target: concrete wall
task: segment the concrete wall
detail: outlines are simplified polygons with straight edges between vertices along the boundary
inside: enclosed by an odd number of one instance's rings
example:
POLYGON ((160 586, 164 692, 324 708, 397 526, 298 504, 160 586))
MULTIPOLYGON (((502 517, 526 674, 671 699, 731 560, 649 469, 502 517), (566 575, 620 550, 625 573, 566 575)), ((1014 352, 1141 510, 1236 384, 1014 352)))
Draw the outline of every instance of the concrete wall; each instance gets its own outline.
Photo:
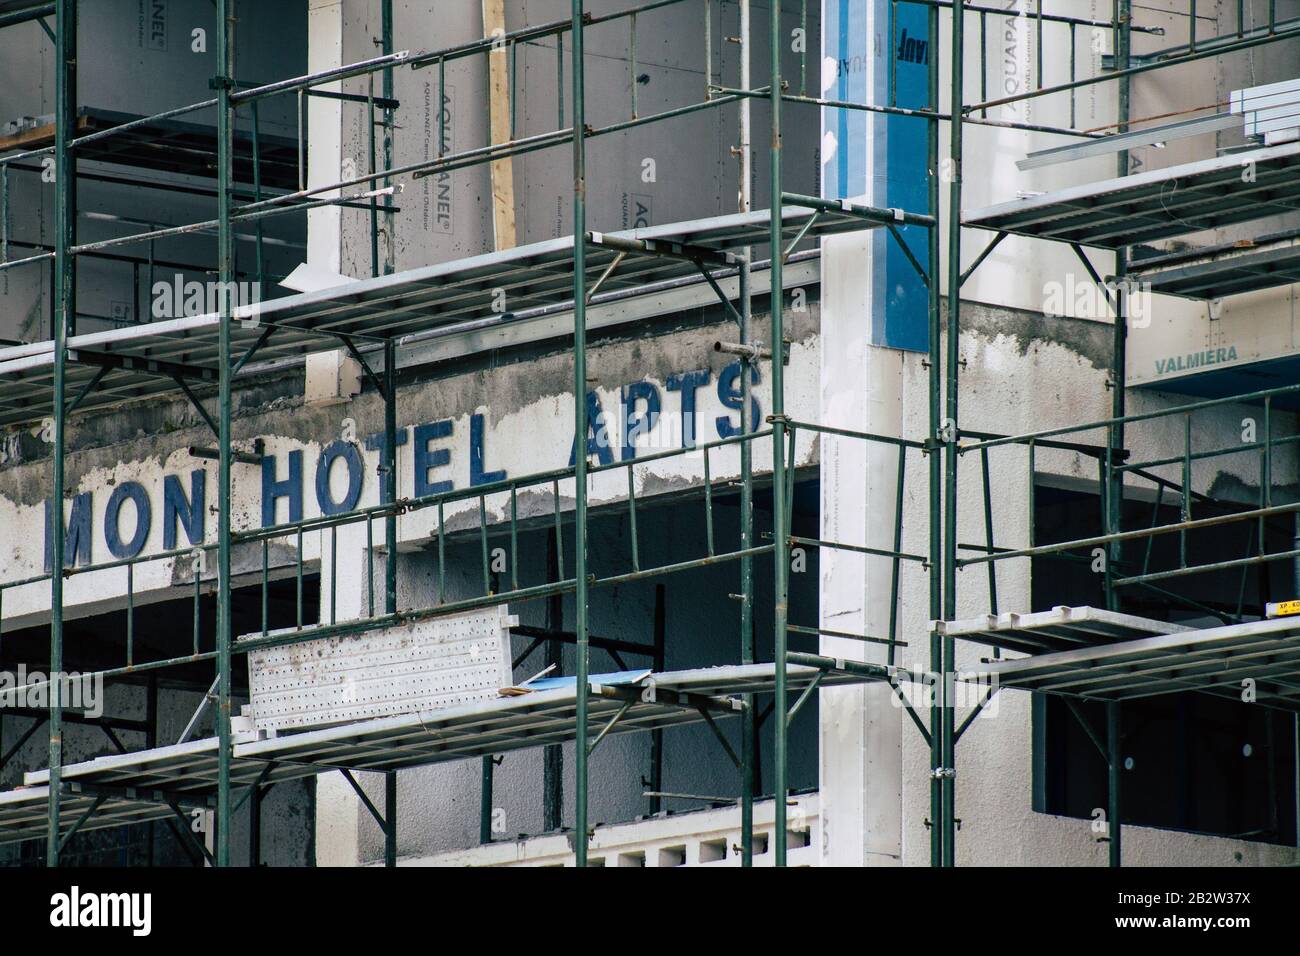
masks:
MULTIPOLYGON (((738 109, 734 104, 622 132, 601 134, 588 140, 588 228, 605 232, 736 212, 738 164, 731 151, 738 138, 738 109)), ((417 179, 405 175, 392 225, 384 223, 380 256, 400 270, 494 250, 488 168, 481 165, 417 179)), ((642 15, 637 22, 637 115, 643 117, 705 100, 703 4, 682 3, 642 15)), ((571 234, 571 148, 566 144, 513 158, 518 244, 525 244, 571 234)), ((556 94, 557 51, 554 37, 543 37, 518 47, 515 95, 516 137, 535 136, 572 126, 571 41, 563 35, 563 115, 556 94)), ((587 124, 597 130, 633 117, 627 21, 621 20, 591 28, 586 34, 587 124)), ((400 166, 438 157, 439 71, 436 64, 419 70, 403 68, 393 72, 399 127, 394 136, 394 163, 400 166)), ((380 29, 378 4, 353 0, 312 0, 313 69, 374 56, 380 29)), ((395 49, 416 52, 442 49, 483 37, 479 0, 441 2, 434 17, 427 3, 396 0, 394 10, 395 49)), ((369 143, 364 106, 320 101, 312 103, 312 179, 329 184, 345 162, 367 171, 369 143)), ((488 145, 485 55, 447 62, 443 155, 488 145)), ((337 210, 312 212, 313 248, 348 276, 370 275, 370 220, 367 212, 337 210)), ((816 194, 819 171, 816 109, 790 109, 786 116, 786 190, 816 194)), ((725 39, 739 33, 737 5, 712 4, 713 82, 733 86, 739 82, 738 47, 725 39)), ((506 30, 568 19, 571 6, 562 0, 523 0, 506 5, 506 30)), ((754 69, 766 63, 766 4, 754 2, 754 69)), ((593 0, 586 8, 595 17, 627 8, 615 0, 593 0)), ((766 176, 758 162, 753 194, 766 196, 766 176)), ((782 11, 791 31, 799 25, 799 11, 789 5, 782 11)), ((365 78, 339 84, 348 92, 366 94, 365 78)), ((760 101, 754 108, 754 129, 764 127, 766 110, 760 101)), ((818 31, 817 4, 810 4, 809 34, 818 31)), ((793 73, 801 61, 790 51, 785 68, 793 73)), ((767 148, 756 139, 757 154, 767 148)))

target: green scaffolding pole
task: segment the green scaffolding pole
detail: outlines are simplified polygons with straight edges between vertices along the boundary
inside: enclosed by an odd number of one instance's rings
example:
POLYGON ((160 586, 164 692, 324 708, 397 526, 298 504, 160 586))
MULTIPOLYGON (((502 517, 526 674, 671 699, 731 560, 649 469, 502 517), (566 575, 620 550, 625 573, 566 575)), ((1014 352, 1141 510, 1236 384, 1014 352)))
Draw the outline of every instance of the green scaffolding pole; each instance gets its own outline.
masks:
POLYGON ((775 729, 774 766, 774 858, 776 866, 785 866, 787 861, 787 818, 788 763, 787 640, 789 549, 787 522, 783 359, 784 355, 782 251, 782 227, 781 55, 784 45, 781 28, 781 0, 773 0, 770 13, 771 107, 770 178, 770 248, 771 376, 773 439, 772 483, 774 560, 774 713, 775 729))
POLYGON ((213 84, 217 87, 217 137, 218 267, 221 317, 218 348, 220 408, 219 433, 217 605, 216 609, 217 691, 218 779, 215 865, 229 867, 232 812, 231 773, 231 698, 232 690, 231 657, 232 630, 231 609, 231 430, 232 426, 231 303, 229 293, 233 270, 233 237, 231 215, 233 152, 231 95, 232 29, 232 0, 217 0, 217 73, 213 84))
POLYGON ((59 864, 61 833, 62 704, 60 675, 63 670, 63 569, 65 552, 65 523, 63 514, 66 425, 65 391, 67 358, 66 341, 76 322, 75 258, 69 251, 75 243, 76 215, 76 165, 69 147, 76 115, 77 0, 58 0, 56 7, 56 112, 55 177, 56 213, 55 302, 53 312, 54 366, 53 401, 51 527, 51 598, 50 665, 51 684, 49 723, 49 786, 46 861, 51 868, 59 864))
MULTIPOLYGON (((396 341, 390 336, 384 342, 383 398, 384 402, 384 444, 382 456, 384 496, 387 504, 394 505, 397 501, 397 481, 396 394, 397 388, 396 341)), ((396 615, 398 588, 398 532, 396 511, 390 509, 385 518, 385 585, 384 606, 386 615, 396 615)), ((384 775, 385 805, 385 866, 396 867, 397 849, 397 771, 389 771, 384 775)), ((445 597, 440 592, 439 601, 445 597)))
MULTIPOLYGON (((758 742, 753 694, 747 694, 741 720, 741 845, 742 867, 753 866, 753 806, 756 788, 754 777, 754 752, 758 742)), ((741 663, 755 663, 753 615, 754 593, 753 559, 745 556, 740 563, 741 590, 740 623, 741 663)), ((751 101, 747 97, 739 104, 740 124, 740 213, 750 212, 752 207, 751 184, 752 180, 751 101)), ((752 442, 744 439, 740 445, 741 490, 741 548, 748 551, 753 545, 752 466, 752 442)), ((752 297, 751 276, 752 248, 743 250, 739 273, 739 343, 746 346, 751 344, 752 297)), ((751 15, 750 0, 741 0, 740 57, 741 87, 749 88, 751 81, 751 15)), ((742 436, 749 436, 751 429, 752 369, 747 363, 742 374, 740 427, 742 436)))
MULTIPOLYGON (((939 273, 940 244, 939 127, 937 118, 928 122, 929 211, 936 220, 927 233, 931 279, 928 288, 929 348, 929 402, 930 436, 928 454, 930 510, 929 524, 930 586, 930 618, 937 621, 943 615, 942 588, 943 546, 941 534, 942 485, 942 460, 940 452, 942 429, 941 399, 943 384, 941 357, 941 307, 939 273)), ((940 823, 942 816, 942 792, 940 770, 942 766, 941 710, 937 689, 933 687, 930 710, 930 861, 932 866, 941 866, 943 839, 940 823)), ((940 110, 939 37, 939 10, 932 5, 928 11, 928 38, 930 51, 928 77, 930 109, 936 114, 940 110)), ((930 633, 930 672, 937 673, 942 670, 941 639, 936 630, 930 633)), ((895 52, 891 44, 891 59, 895 52)))
MULTIPOLYGON (((944 619, 951 620, 956 618, 958 417, 960 342, 961 233, 963 138, 962 122, 965 0, 953 0, 951 40, 951 113, 949 178, 948 319, 946 353, 945 464, 943 594, 944 619)), ((955 640, 945 635, 942 639, 942 666, 940 671, 942 711, 942 861, 944 866, 955 866, 955 702, 952 698, 952 675, 955 670, 955 640)))
POLYGON ((571 52, 573 133, 572 138, 573 179, 574 290, 574 399, 575 403, 574 474, 575 551, 576 721, 575 762, 575 866, 587 866, 588 835, 588 683, 589 669, 587 538, 587 437, 586 378, 586 197, 584 29, 584 0, 572 0, 571 52))
MULTIPOLYGON (((1107 454, 1104 461, 1107 487, 1103 490, 1105 506, 1105 530, 1109 533, 1122 531, 1123 471, 1116 469, 1122 464, 1125 433, 1123 422, 1126 408, 1125 375, 1126 360, 1127 296, 1123 282, 1118 281, 1115 295, 1115 317, 1113 323, 1112 386, 1112 417, 1119 420, 1109 428, 1107 454)), ((1120 867, 1122 858, 1121 782, 1122 764, 1121 706, 1118 701, 1106 704, 1108 793, 1107 819, 1108 827, 1108 859, 1110 867, 1120 867)), ((1116 67, 1122 71, 1129 68, 1131 45, 1131 0, 1113 0, 1116 67)), ((1109 544, 1104 576, 1105 602, 1108 609, 1119 610, 1120 598, 1114 579, 1122 557, 1123 541, 1116 539, 1109 544)), ((1118 90, 1117 133, 1127 132, 1130 112, 1131 78, 1121 74, 1118 90)), ((1124 249, 1115 252, 1115 275, 1122 280, 1127 270, 1127 257, 1124 249)), ((1117 153, 1117 175, 1122 177, 1129 173, 1128 151, 1117 153)))

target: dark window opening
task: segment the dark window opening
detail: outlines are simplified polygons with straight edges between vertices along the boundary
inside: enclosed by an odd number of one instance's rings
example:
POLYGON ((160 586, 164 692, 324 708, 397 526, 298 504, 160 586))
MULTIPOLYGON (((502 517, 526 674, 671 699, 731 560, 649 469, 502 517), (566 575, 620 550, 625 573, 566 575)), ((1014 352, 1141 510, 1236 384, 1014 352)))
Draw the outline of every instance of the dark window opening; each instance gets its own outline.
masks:
MULTIPOLYGON (((105 680, 105 719, 124 747, 131 751, 172 744, 191 711, 195 693, 207 692, 215 675, 215 662, 206 660, 105 680), (142 688, 129 712, 114 702, 113 684, 128 683, 142 688), (137 725, 148 715, 147 694, 159 695, 152 736, 137 725), (183 703, 174 698, 175 693, 190 691, 183 703)), ((77 832, 62 853, 61 863, 72 866, 148 866, 193 864, 196 851, 178 836, 167 821, 77 832)), ((135 606, 133 631, 134 661, 142 663, 186 655, 194 648, 195 604, 192 596, 135 606)), ((81 673, 124 666, 126 657, 127 612, 123 610, 64 621, 64 671, 81 673)), ((297 578, 269 582, 265 601, 268 629, 294 626, 300 617, 309 624, 319 621, 319 575, 303 575, 300 603, 297 578)), ((43 625, 4 634, 0 647, 0 670, 14 672, 22 664, 28 673, 49 670, 49 626, 43 625)), ((120 752, 109 735, 90 723, 69 719, 64 724, 68 763, 120 752)), ((0 787, 7 789, 20 785, 24 772, 45 767, 45 725, 39 725, 24 748, 0 768, 0 787)), ((263 595, 260 583, 232 591, 232 633, 237 636, 262 630, 263 595)), ((0 757, 6 754, 43 714, 7 709, 0 713, 0 757)), ((0 846, 0 865, 39 866, 46 860, 43 839, 0 846)), ((198 647, 202 654, 215 648, 215 595, 206 584, 198 603, 198 647)), ((232 675, 236 698, 247 696, 247 670, 238 659, 232 675)), ((211 734, 211 713, 194 736, 211 734)))
MULTIPOLYGON (((1296 843, 1296 719, 1291 712, 1202 693, 1191 692, 1134 699, 1122 703, 1122 822, 1286 845, 1296 843)), ((1213 626, 1261 617, 1266 602, 1292 596, 1294 568, 1289 561, 1276 561, 1119 588, 1121 611, 1196 626, 1213 626)), ((1107 805, 1107 762, 1064 699, 1049 695, 1034 695, 1034 810, 1090 820, 1107 805)), ((1187 566, 1258 554, 1258 523, 1240 521, 1203 529, 1184 536, 1174 533, 1126 543, 1117 573, 1122 576, 1179 567, 1185 553, 1187 566)), ((1034 611, 1060 605, 1105 607, 1102 576, 1092 570, 1091 553, 1037 556, 1032 562, 1032 601, 1034 611)), ((1077 540, 1101 532, 1099 501, 1096 494, 1041 486, 1036 489, 1035 544, 1077 540)), ((1126 500, 1122 520, 1124 529, 1178 522, 1181 502, 1167 491, 1161 500, 1126 500)), ((1265 547, 1270 551, 1287 551, 1295 529, 1276 519, 1265 525, 1265 547)), ((1105 740, 1105 712, 1102 703, 1078 702, 1078 712, 1100 739, 1105 740)), ((1194 518, 1245 510, 1228 504, 1196 501, 1194 518)))

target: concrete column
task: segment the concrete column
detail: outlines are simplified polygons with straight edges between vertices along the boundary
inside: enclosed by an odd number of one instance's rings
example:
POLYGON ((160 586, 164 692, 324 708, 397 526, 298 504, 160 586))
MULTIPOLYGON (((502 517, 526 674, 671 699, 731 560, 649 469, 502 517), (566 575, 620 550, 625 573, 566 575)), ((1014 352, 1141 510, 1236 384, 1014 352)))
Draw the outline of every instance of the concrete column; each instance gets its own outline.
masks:
MULTIPOLYGON (((869 685, 821 691, 820 782, 822 805, 822 864, 846 866, 894 864, 901 858, 901 713, 886 685, 869 685)), ((822 253, 820 423, 856 430, 897 436, 901 428, 901 352, 873 346, 873 323, 884 319, 884 269, 876 267, 881 238, 871 232, 825 241, 822 253)), ((821 538, 889 550, 893 547, 898 458, 896 449, 856 439, 821 437, 821 538)), ((872 44, 888 43, 888 4, 877 0, 843 0, 824 12, 822 95, 884 103, 888 78, 872 44)), ((824 548, 820 556, 820 625, 823 629, 879 637, 888 636, 892 561, 824 548)), ((868 115, 826 111, 823 117, 824 182, 829 197, 875 202, 884 191, 880 121, 868 115)), ((855 660, 887 662, 886 646, 822 636, 820 653, 855 660)))
MULTIPOLYGON (((305 96, 302 100, 304 134, 309 144, 307 187, 326 185, 343 179, 343 153, 342 144, 343 102, 333 99, 305 96)), ((312 73, 344 65, 344 3, 340 0, 310 0, 308 16, 308 70, 312 73)), ((308 211, 308 263, 315 268, 341 273, 341 209, 335 205, 308 211)), ((342 84, 334 83, 318 88, 339 91, 342 84)), ((326 198, 336 193, 327 193, 318 198, 326 198)))
MULTIPOLYGON (((902 715, 885 684, 828 689, 821 692, 821 786, 824 864, 854 866, 895 863, 901 854, 901 747, 902 715)), ((858 236, 828 242, 823 251, 821 386, 820 420, 828 425, 883 434, 898 434, 900 429, 902 353, 870 345, 870 271, 860 267, 869 258, 869 238, 858 236)), ((821 447, 821 538, 889 550, 893 547, 898 453, 888 446, 854 439, 823 436, 821 447)), ((892 560, 824 548, 820 557, 820 625, 823 629, 880 637, 888 636, 892 560)), ((855 660, 886 662, 887 647, 840 638, 821 637, 820 653, 855 660)))

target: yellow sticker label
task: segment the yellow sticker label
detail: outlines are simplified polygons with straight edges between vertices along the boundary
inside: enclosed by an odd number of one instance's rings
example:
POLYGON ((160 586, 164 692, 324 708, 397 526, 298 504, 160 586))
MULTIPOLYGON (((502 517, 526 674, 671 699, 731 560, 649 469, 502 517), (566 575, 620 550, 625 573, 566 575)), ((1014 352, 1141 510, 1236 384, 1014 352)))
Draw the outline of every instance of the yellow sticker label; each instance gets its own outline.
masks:
POLYGON ((1276 617, 1296 615, 1300 614, 1300 600, 1291 600, 1282 602, 1270 603, 1267 606, 1267 616, 1271 618, 1276 617))

